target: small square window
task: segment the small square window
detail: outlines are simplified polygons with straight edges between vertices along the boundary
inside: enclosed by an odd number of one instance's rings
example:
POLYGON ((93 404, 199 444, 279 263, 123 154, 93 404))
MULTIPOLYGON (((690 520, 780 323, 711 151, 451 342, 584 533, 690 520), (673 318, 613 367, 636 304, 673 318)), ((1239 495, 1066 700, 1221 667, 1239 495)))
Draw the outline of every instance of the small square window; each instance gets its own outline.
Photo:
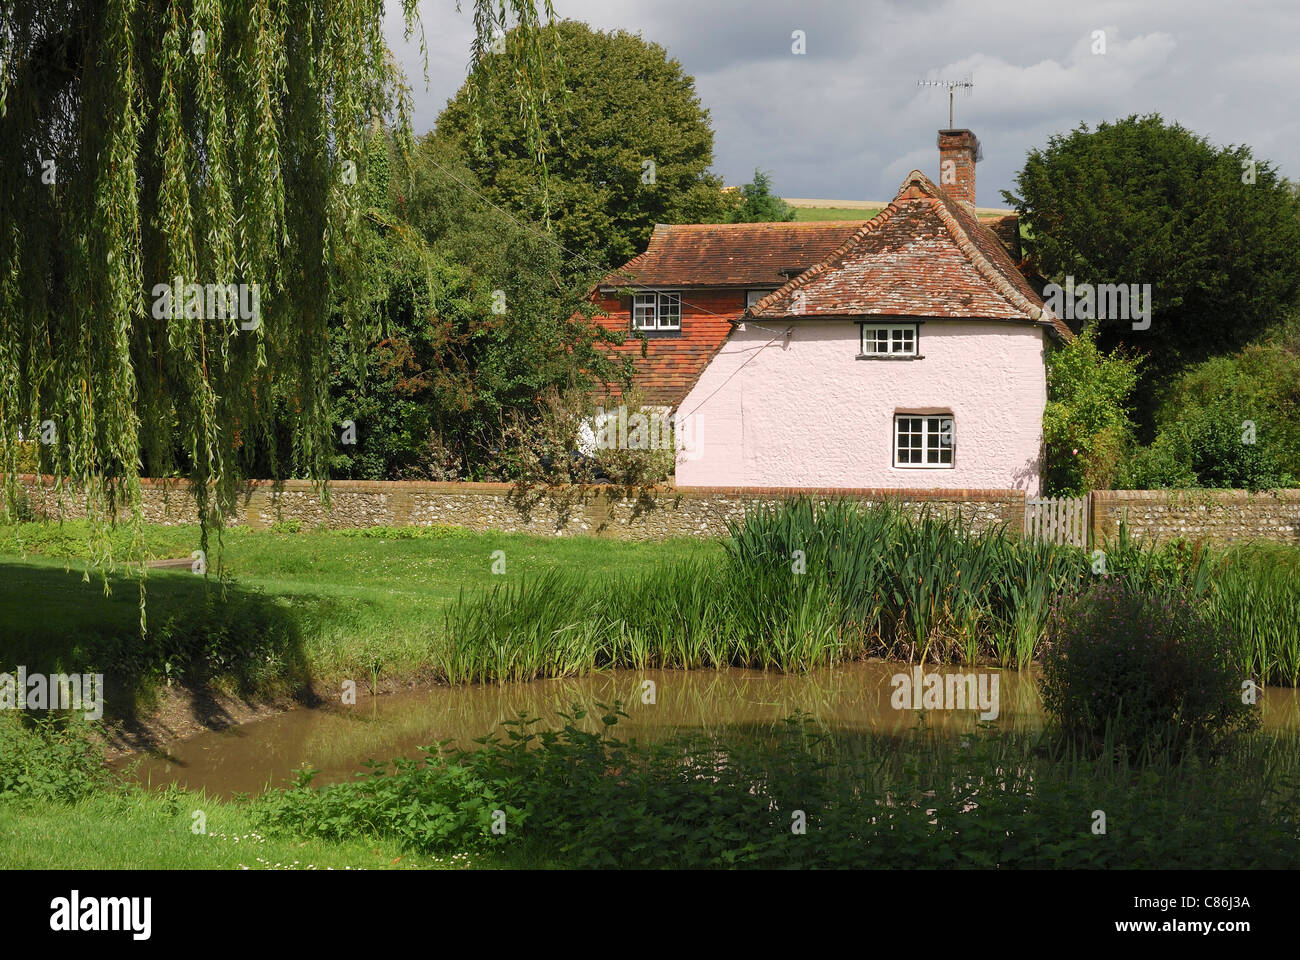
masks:
POLYGON ((861 324, 861 344, 860 351, 862 356, 917 356, 918 328, 917 324, 861 324))
POLYGON ((632 307, 632 329, 649 331, 660 330, 681 330, 681 294, 676 292, 652 292, 635 294, 632 307))
POLYGON ((894 419, 895 446, 894 467, 952 468, 954 464, 954 452, 955 448, 953 418, 946 415, 933 416, 897 415, 894 419))

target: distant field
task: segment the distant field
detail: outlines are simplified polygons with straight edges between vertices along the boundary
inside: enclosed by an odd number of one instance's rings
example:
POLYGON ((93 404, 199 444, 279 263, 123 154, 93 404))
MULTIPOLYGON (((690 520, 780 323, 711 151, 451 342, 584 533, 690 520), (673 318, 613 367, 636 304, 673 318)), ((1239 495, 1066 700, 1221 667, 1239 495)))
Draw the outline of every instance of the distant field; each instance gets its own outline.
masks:
POLYGON ((878 214, 879 210, 864 209, 796 207, 795 221, 867 220, 878 214))
MULTIPOLYGON (((797 221, 846 220, 863 220, 873 218, 887 204, 867 201, 837 201, 853 205, 835 206, 836 201, 823 201, 794 198, 784 198, 795 208, 797 221)), ((976 208, 976 212, 980 218, 1000 217, 1014 211, 992 208, 976 208)))

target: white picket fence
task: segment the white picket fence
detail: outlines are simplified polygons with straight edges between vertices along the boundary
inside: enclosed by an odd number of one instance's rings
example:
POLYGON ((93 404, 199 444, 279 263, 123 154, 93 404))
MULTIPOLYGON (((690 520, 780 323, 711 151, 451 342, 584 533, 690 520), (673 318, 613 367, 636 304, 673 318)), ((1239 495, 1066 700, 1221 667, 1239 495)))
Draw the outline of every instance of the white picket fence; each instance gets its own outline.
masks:
POLYGON ((1031 538, 1061 544, 1070 544, 1081 547, 1088 547, 1089 525, 1089 501, 1087 497, 1075 498, 1027 498, 1025 508, 1025 535, 1031 538))

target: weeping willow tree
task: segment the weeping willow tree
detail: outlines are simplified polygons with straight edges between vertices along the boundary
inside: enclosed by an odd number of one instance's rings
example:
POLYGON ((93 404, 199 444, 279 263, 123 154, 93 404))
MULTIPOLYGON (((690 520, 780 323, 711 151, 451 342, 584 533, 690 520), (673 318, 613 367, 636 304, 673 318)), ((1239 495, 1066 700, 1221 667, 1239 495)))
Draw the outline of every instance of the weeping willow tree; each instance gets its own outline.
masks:
MULTIPOLYGON (((93 561, 111 563, 107 533, 115 518, 130 517, 138 539, 142 475, 181 475, 192 483, 206 550, 208 534, 236 504, 253 438, 275 443, 269 424, 273 393, 292 398, 294 461, 323 486, 335 437, 329 417, 327 326, 331 305, 340 293, 356 343, 364 342, 364 317, 348 305, 347 284, 357 266, 358 215, 365 203, 367 141, 376 120, 390 125, 403 148, 410 148, 409 93, 383 41, 383 0, 0 0, 0 465, 10 506, 16 503, 19 448, 36 442, 43 471, 54 475, 58 498, 79 497, 91 522, 93 561)), ((540 153, 554 60, 544 21, 553 19, 549 0, 474 0, 471 65, 490 60, 508 74, 540 153)), ((424 32, 412 0, 402 0, 407 37, 424 32)))

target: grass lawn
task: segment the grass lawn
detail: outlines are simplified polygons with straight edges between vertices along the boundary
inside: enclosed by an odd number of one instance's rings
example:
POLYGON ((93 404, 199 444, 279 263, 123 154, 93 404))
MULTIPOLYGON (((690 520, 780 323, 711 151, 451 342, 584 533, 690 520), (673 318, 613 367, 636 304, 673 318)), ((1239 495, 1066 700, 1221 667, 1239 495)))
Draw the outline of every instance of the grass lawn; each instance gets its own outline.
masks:
POLYGON ((7 869, 404 869, 451 869, 470 865, 467 859, 414 855, 392 840, 360 838, 340 841, 259 837, 246 804, 214 802, 193 794, 132 792, 98 795, 76 803, 0 804, 0 863, 7 869), (192 833, 195 810, 204 812, 206 833, 192 833))
MULTIPOLYGON (((722 548, 708 541, 628 542, 591 538, 547 538, 501 533, 475 533, 450 527, 290 532, 226 530, 221 558, 224 575, 231 579, 228 623, 292 624, 291 657, 306 675, 329 682, 380 662, 385 676, 415 675, 426 665, 448 601, 504 580, 515 582, 557 569, 605 574, 645 572, 688 556, 706 557, 722 548), (492 574, 495 551, 504 553, 505 577, 492 574)), ((0 620, 7 628, 0 640, 0 670, 22 663, 32 669, 77 671, 89 663, 104 663, 139 645, 139 594, 129 570, 110 577, 111 595, 105 596, 101 577, 94 569, 85 581, 86 527, 81 524, 32 524, 0 527, 0 620)), ((150 570, 147 580, 147 621, 151 632, 173 637, 183 647, 200 627, 210 635, 219 629, 201 622, 200 605, 220 595, 215 545, 210 551, 208 580, 185 570, 150 570)), ((144 530, 146 553, 152 559, 188 557, 199 545, 198 526, 149 526, 144 530)), ((125 554, 125 532, 116 541, 125 554)))

